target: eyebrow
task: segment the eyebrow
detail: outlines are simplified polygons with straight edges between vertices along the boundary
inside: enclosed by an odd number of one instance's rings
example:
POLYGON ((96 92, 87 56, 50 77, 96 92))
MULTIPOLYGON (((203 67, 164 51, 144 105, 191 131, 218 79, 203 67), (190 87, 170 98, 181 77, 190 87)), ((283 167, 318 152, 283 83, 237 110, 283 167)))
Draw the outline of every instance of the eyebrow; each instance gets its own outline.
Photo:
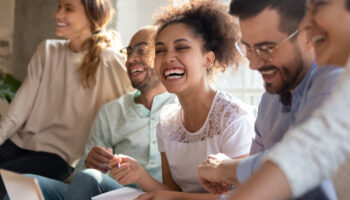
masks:
POLYGON ((146 45, 149 43, 145 41, 142 42, 136 43, 133 47, 129 45, 130 46, 125 47, 128 48, 134 48, 141 45, 146 45))
MULTIPOLYGON (((177 38, 174 42, 174 43, 183 42, 191 43, 189 40, 182 38, 178 39, 177 38)), ((155 46, 164 45, 164 43, 162 42, 156 42, 155 46)))
POLYGON ((183 42, 192 43, 186 39, 182 38, 175 40, 174 43, 183 42))

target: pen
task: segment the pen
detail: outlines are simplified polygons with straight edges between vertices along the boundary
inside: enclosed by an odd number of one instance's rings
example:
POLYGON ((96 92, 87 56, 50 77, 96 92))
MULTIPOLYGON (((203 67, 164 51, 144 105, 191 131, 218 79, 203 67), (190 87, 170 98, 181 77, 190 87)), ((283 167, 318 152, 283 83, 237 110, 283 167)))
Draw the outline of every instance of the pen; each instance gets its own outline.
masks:
MULTIPOLYGON (((116 167, 119 168, 120 168, 120 163, 117 163, 116 167)), ((117 154, 114 154, 115 157, 117 157, 117 154)))

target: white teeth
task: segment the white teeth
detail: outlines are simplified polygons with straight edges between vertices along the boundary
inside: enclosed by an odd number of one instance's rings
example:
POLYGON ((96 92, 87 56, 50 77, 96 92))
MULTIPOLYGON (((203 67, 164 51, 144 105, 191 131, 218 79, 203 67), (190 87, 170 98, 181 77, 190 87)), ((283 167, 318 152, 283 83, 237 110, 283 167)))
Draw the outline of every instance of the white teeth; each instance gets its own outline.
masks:
POLYGON ((171 76, 168 76, 165 78, 169 80, 170 78, 170 80, 182 78, 182 75, 175 75, 171 76))
POLYGON ((57 22, 56 25, 59 26, 66 26, 68 24, 62 23, 57 22))
POLYGON ((166 77, 173 74, 184 74, 184 70, 180 69, 172 69, 165 71, 164 74, 166 77))
POLYGON ((272 70, 267 70, 261 71, 259 72, 263 75, 271 75, 278 70, 274 69, 270 69, 272 70))
POLYGON ((325 37, 321 35, 316 35, 318 36, 314 36, 311 40, 312 44, 314 44, 325 39, 325 37))
POLYGON ((132 73, 139 73, 145 71, 141 69, 135 69, 130 72, 132 73))

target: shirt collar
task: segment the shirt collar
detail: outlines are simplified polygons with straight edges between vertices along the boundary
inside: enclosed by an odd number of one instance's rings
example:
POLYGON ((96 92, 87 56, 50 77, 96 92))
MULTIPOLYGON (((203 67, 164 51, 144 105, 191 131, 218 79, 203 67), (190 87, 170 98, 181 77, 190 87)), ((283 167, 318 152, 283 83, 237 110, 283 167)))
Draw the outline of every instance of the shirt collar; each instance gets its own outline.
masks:
POLYGON ((302 80, 297 86, 292 94, 292 96, 298 95, 302 95, 308 82, 311 77, 313 72, 315 71, 318 66, 317 66, 316 62, 313 62, 312 66, 310 68, 302 80))

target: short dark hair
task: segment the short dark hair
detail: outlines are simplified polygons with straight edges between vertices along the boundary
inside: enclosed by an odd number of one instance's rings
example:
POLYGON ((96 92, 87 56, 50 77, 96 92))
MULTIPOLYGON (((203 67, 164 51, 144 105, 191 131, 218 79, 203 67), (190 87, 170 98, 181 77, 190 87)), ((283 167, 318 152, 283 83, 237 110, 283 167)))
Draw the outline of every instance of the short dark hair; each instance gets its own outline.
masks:
POLYGON ((230 6, 230 14, 238 17, 242 20, 252 17, 256 16, 264 10, 268 8, 277 10, 281 17, 280 26, 280 31, 289 34, 293 33, 298 27, 301 21, 305 14, 306 10, 305 5, 306 7, 306 0, 232 0, 230 6))
POLYGON ((240 56, 233 44, 240 39, 238 21, 228 13, 228 7, 216 0, 192 0, 191 3, 178 7, 171 6, 164 8, 163 12, 156 16, 155 17, 155 23, 159 28, 156 37, 166 27, 171 24, 181 23, 187 25, 195 35, 201 36, 203 40, 203 45, 202 47, 204 51, 213 51, 215 55, 215 63, 214 68, 219 69, 223 69, 238 62, 240 56))
POLYGON ((346 6, 348 10, 349 12, 350 10, 350 0, 346 0, 346 6))

